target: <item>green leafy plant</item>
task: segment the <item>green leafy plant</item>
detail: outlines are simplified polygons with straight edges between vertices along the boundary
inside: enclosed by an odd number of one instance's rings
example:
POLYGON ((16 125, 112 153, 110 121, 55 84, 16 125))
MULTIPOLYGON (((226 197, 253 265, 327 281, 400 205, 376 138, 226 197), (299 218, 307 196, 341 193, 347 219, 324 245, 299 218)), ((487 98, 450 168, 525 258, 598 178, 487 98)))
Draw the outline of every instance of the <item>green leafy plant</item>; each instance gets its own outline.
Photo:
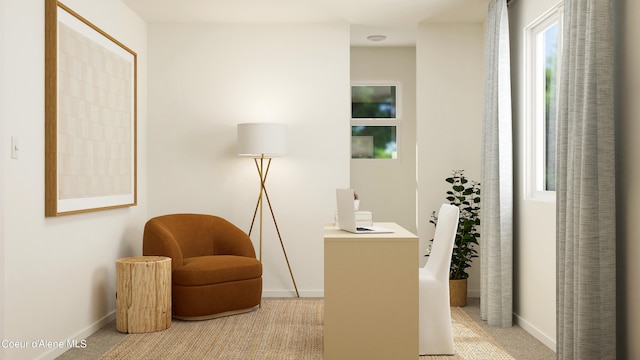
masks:
MULTIPOLYGON (((480 232, 479 234, 480 219, 479 215, 481 198, 480 197, 480 183, 467 179, 463 170, 454 170, 451 176, 444 180, 451 185, 451 189, 446 192, 446 198, 450 204, 458 207, 460 211, 459 221, 453 249, 449 278, 453 280, 465 279, 470 276, 466 271, 471 265, 472 259, 478 257, 476 248, 479 244, 480 232)), ((437 225, 437 216, 435 210, 431 216, 430 223, 437 225)), ((428 251, 430 251, 430 245, 428 251)))

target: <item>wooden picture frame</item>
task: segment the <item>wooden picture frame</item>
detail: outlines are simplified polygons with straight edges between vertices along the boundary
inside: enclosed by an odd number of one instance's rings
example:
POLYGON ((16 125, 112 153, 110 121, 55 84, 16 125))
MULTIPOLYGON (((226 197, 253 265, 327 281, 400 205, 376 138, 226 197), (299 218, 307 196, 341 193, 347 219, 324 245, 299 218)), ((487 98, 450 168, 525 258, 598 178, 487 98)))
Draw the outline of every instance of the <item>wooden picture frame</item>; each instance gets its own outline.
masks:
POLYGON ((99 210, 133 206, 137 205, 137 54, 105 32, 57 0, 45 0, 45 216, 57 216, 99 210))

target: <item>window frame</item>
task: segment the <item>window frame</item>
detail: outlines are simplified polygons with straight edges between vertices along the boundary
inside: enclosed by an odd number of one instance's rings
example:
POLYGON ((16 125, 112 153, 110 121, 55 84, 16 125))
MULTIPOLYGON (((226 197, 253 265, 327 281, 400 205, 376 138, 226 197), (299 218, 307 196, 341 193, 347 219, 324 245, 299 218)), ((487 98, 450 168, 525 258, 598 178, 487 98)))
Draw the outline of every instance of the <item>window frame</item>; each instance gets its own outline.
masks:
POLYGON ((544 71, 544 50, 540 44, 539 38, 546 31, 557 23, 558 27, 558 41, 556 77, 556 90, 559 84, 561 75, 560 66, 562 55, 563 9, 563 3, 559 2, 525 28, 525 69, 526 73, 524 85, 525 101, 525 131, 524 135, 525 149, 525 161, 524 178, 525 198, 529 200, 537 200, 551 202, 555 202, 556 196, 555 190, 546 190, 545 178, 546 174, 546 143, 547 139, 545 119, 545 85, 540 70, 544 71))
POLYGON ((351 95, 352 87, 357 86, 391 86, 395 87, 396 102, 395 103, 396 110, 394 118, 354 118, 350 116, 349 135, 350 143, 350 160, 367 161, 397 161, 400 157, 400 148, 402 116, 402 90, 399 82, 391 81, 380 81, 366 82, 359 81, 357 82, 351 82, 349 89, 351 95), (352 130, 352 126, 384 126, 395 127, 396 141, 396 156, 391 158, 354 158, 351 152, 352 130))

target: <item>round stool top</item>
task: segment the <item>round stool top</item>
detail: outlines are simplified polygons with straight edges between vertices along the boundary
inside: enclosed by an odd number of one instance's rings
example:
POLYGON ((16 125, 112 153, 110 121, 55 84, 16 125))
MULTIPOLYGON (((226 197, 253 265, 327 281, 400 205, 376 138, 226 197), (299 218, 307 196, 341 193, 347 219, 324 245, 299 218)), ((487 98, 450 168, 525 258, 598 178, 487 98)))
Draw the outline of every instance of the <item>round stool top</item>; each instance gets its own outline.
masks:
POLYGON ((171 259, 170 257, 160 256, 132 256, 134 257, 129 257, 123 258, 116 260, 116 262, 123 263, 138 263, 159 262, 170 261, 171 259))

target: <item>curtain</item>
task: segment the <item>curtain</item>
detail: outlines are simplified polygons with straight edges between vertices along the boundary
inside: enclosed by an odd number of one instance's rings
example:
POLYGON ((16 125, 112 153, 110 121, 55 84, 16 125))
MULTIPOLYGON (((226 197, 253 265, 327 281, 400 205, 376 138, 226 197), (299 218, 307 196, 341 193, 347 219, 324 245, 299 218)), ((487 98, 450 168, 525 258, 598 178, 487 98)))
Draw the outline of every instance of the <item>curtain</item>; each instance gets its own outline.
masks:
POLYGON ((557 204, 557 359, 616 359, 616 265, 614 104, 614 53, 613 0, 564 0, 563 52, 560 78, 558 115, 557 204))
POLYGON ((512 325, 512 316, 513 200, 512 125, 510 73, 509 26, 506 0, 490 0, 486 31, 485 92, 483 135, 481 154, 482 166, 481 183, 482 189, 480 247, 481 283, 481 316, 489 325, 508 327, 512 325))

